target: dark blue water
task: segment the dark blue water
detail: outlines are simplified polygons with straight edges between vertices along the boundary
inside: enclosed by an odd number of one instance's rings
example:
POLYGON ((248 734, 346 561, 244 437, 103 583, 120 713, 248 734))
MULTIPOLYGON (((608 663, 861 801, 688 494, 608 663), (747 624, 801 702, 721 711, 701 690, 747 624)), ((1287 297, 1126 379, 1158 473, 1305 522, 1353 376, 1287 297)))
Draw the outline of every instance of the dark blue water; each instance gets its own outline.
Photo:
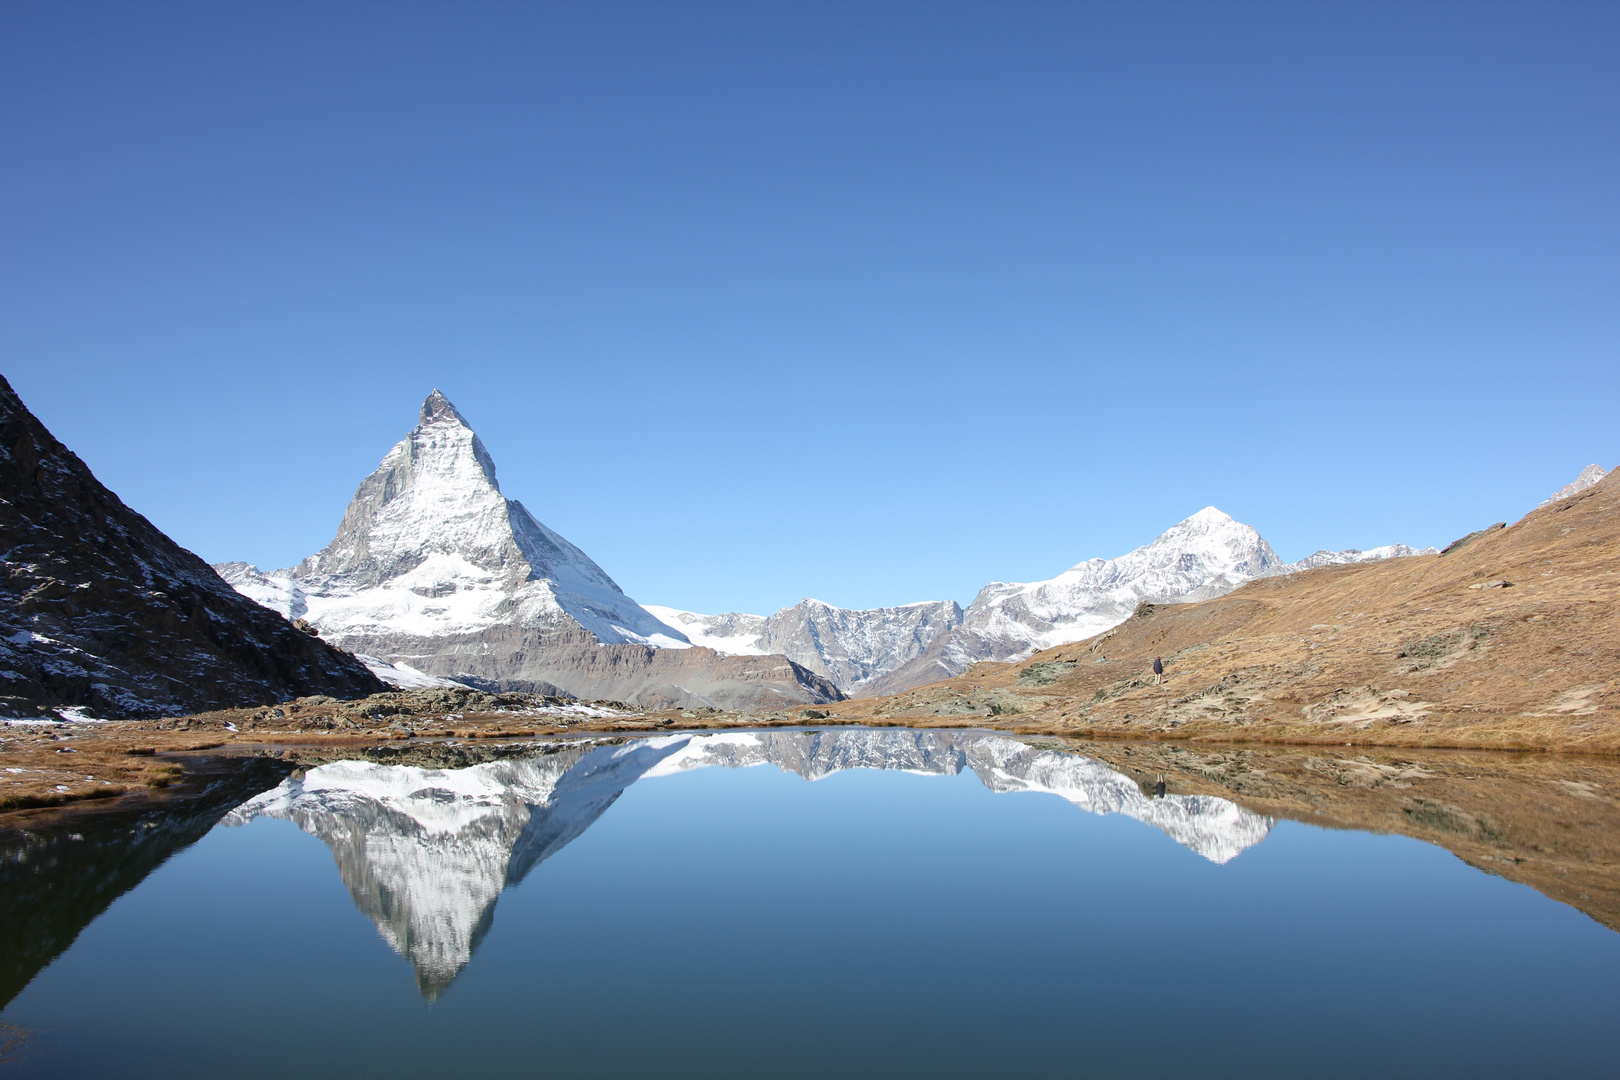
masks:
POLYGON ((399 787, 438 832, 342 785, 312 793, 291 787, 179 853, 107 910, 2 1013, 37 1032, 26 1054, 0 1075, 216 1077, 797 1076, 1468 1076, 1615 1075, 1620 1066, 1620 936, 1576 911, 1414 840, 1267 822, 1206 802, 1179 806, 1130 791, 1091 791, 1017 761, 1003 774, 970 754, 952 771, 946 745, 917 773, 888 768, 787 769, 792 766, 672 768, 666 746, 622 767, 602 757, 553 761, 550 802, 504 804, 411 776, 399 787), (1248 843, 1234 855, 1174 832, 1195 818, 1248 843), (1077 790, 1126 801, 1105 815, 1070 800, 1077 790))

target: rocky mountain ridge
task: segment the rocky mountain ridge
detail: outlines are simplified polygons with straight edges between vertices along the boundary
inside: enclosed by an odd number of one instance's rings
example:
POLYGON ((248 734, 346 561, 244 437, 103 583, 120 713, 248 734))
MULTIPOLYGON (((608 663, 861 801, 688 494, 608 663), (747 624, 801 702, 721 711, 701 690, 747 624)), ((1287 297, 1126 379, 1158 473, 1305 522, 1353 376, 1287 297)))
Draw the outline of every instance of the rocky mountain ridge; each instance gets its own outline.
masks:
POLYGON ((827 678, 846 693, 857 692, 862 685, 918 656, 936 636, 962 623, 963 609, 953 601, 924 602, 886 608, 859 610, 839 608, 819 600, 807 598, 768 617, 731 613, 713 616, 648 605, 648 609, 668 625, 679 628, 691 642, 728 653, 747 655, 778 653, 827 678))
POLYGON ((951 601, 852 611, 808 599, 768 617, 732 613, 711 616, 663 607, 652 608, 666 624, 680 627, 690 639, 724 652, 780 651, 799 664, 826 675, 847 694, 860 697, 890 694, 957 675, 981 660, 1017 660, 1039 650, 1093 636, 1125 621, 1140 603, 1187 603, 1218 596, 1254 579, 1319 567, 1435 553, 1435 549, 1390 545, 1365 551, 1319 551, 1295 564, 1284 563, 1256 530, 1209 506, 1172 527, 1149 544, 1114 559, 1090 559, 1049 580, 1030 583, 993 582, 983 588, 966 611, 951 601))
POLYGON ((1600 482, 1608 475, 1609 471, 1594 463, 1584 468, 1571 483, 1565 486, 1538 504, 1538 509, 1570 497, 1600 482))
POLYGON ((360 698, 383 687, 357 659, 304 632, 229 588, 202 560, 173 541, 105 488, 82 461, 35 419, 5 380, 0 378, 0 547, 6 570, 0 588, 0 707, 11 717, 49 711, 78 718, 119 719, 173 715, 322 694, 360 698))

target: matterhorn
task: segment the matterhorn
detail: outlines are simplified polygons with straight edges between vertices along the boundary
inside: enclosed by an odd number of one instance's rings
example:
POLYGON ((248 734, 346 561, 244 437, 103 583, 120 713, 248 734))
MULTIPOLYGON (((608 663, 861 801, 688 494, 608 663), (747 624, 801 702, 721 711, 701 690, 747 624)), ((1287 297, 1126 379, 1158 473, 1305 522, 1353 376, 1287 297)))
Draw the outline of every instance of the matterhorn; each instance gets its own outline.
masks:
POLYGON ((636 603, 588 556, 501 492, 493 459, 462 414, 436 389, 423 403, 418 424, 359 486, 331 543, 293 568, 266 574, 243 562, 215 566, 238 591, 312 628, 326 641, 362 656, 384 680, 407 686, 452 681, 483 688, 615 699, 649 707, 696 706, 746 710, 835 700, 842 695, 830 682, 779 656, 729 657, 698 647, 636 603))

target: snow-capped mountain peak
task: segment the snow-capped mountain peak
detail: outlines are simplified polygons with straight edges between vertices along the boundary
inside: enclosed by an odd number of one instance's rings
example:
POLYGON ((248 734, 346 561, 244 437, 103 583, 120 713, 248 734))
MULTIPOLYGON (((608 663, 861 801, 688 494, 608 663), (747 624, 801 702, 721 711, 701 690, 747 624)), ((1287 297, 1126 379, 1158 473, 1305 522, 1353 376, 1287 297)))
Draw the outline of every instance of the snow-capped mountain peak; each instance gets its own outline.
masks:
POLYGON ((523 505, 501 494, 493 459, 461 412, 437 389, 423 402, 416 427, 387 453, 376 470, 361 483, 331 543, 293 568, 265 575, 244 564, 224 564, 216 569, 241 591, 291 617, 305 617, 329 641, 390 663, 419 662, 448 646, 455 651, 504 627, 578 636, 583 629, 599 643, 687 644, 685 637, 640 607, 585 553, 535 519, 523 505))
POLYGON ((1097 634, 1127 617, 1141 601, 1199 600, 1225 592, 1245 581, 1275 572, 1284 564, 1259 533, 1211 505, 1173 526, 1150 543, 1114 559, 1093 559, 1077 564, 1051 580, 1029 583, 993 583, 985 587, 965 613, 964 626, 981 636, 1000 639, 1011 647, 1010 657, 1097 634))

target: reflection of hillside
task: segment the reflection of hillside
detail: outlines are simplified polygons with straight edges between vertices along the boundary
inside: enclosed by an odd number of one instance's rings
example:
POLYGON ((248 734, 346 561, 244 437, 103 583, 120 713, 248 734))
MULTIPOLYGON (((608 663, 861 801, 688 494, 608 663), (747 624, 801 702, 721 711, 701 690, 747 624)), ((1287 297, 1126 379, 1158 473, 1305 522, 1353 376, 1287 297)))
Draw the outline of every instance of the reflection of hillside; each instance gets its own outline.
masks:
POLYGON ((187 784, 162 794, 9 815, 0 835, 0 1009, 22 991, 37 973, 70 946, 79 933, 119 897, 135 887, 166 860, 203 837, 233 804, 276 783, 286 772, 281 763, 265 760, 191 759, 187 784))
POLYGON ((1620 931, 1620 763, 1610 758, 1454 751, 1198 746, 1072 740, 1065 745, 1135 777, 1167 776, 1172 788, 1231 799, 1256 812, 1326 826, 1406 835, 1444 848, 1482 870, 1529 886, 1620 931))
POLYGON ((1121 813, 1151 824, 1213 861, 1224 862, 1264 837, 1271 822, 1221 799, 1199 794, 1149 798, 1132 780, 1078 755, 1030 746, 1001 736, 889 729, 669 736, 595 748, 581 747, 451 770, 345 761, 319 766, 240 806, 225 821, 237 825, 263 815, 290 820, 328 845, 357 907, 375 922, 383 938, 413 965, 422 995, 436 999, 463 969, 489 929, 500 892, 585 831, 636 779, 710 766, 741 767, 768 763, 811 780, 854 767, 950 776, 969 768, 992 790, 1049 792, 1096 813, 1121 813))

